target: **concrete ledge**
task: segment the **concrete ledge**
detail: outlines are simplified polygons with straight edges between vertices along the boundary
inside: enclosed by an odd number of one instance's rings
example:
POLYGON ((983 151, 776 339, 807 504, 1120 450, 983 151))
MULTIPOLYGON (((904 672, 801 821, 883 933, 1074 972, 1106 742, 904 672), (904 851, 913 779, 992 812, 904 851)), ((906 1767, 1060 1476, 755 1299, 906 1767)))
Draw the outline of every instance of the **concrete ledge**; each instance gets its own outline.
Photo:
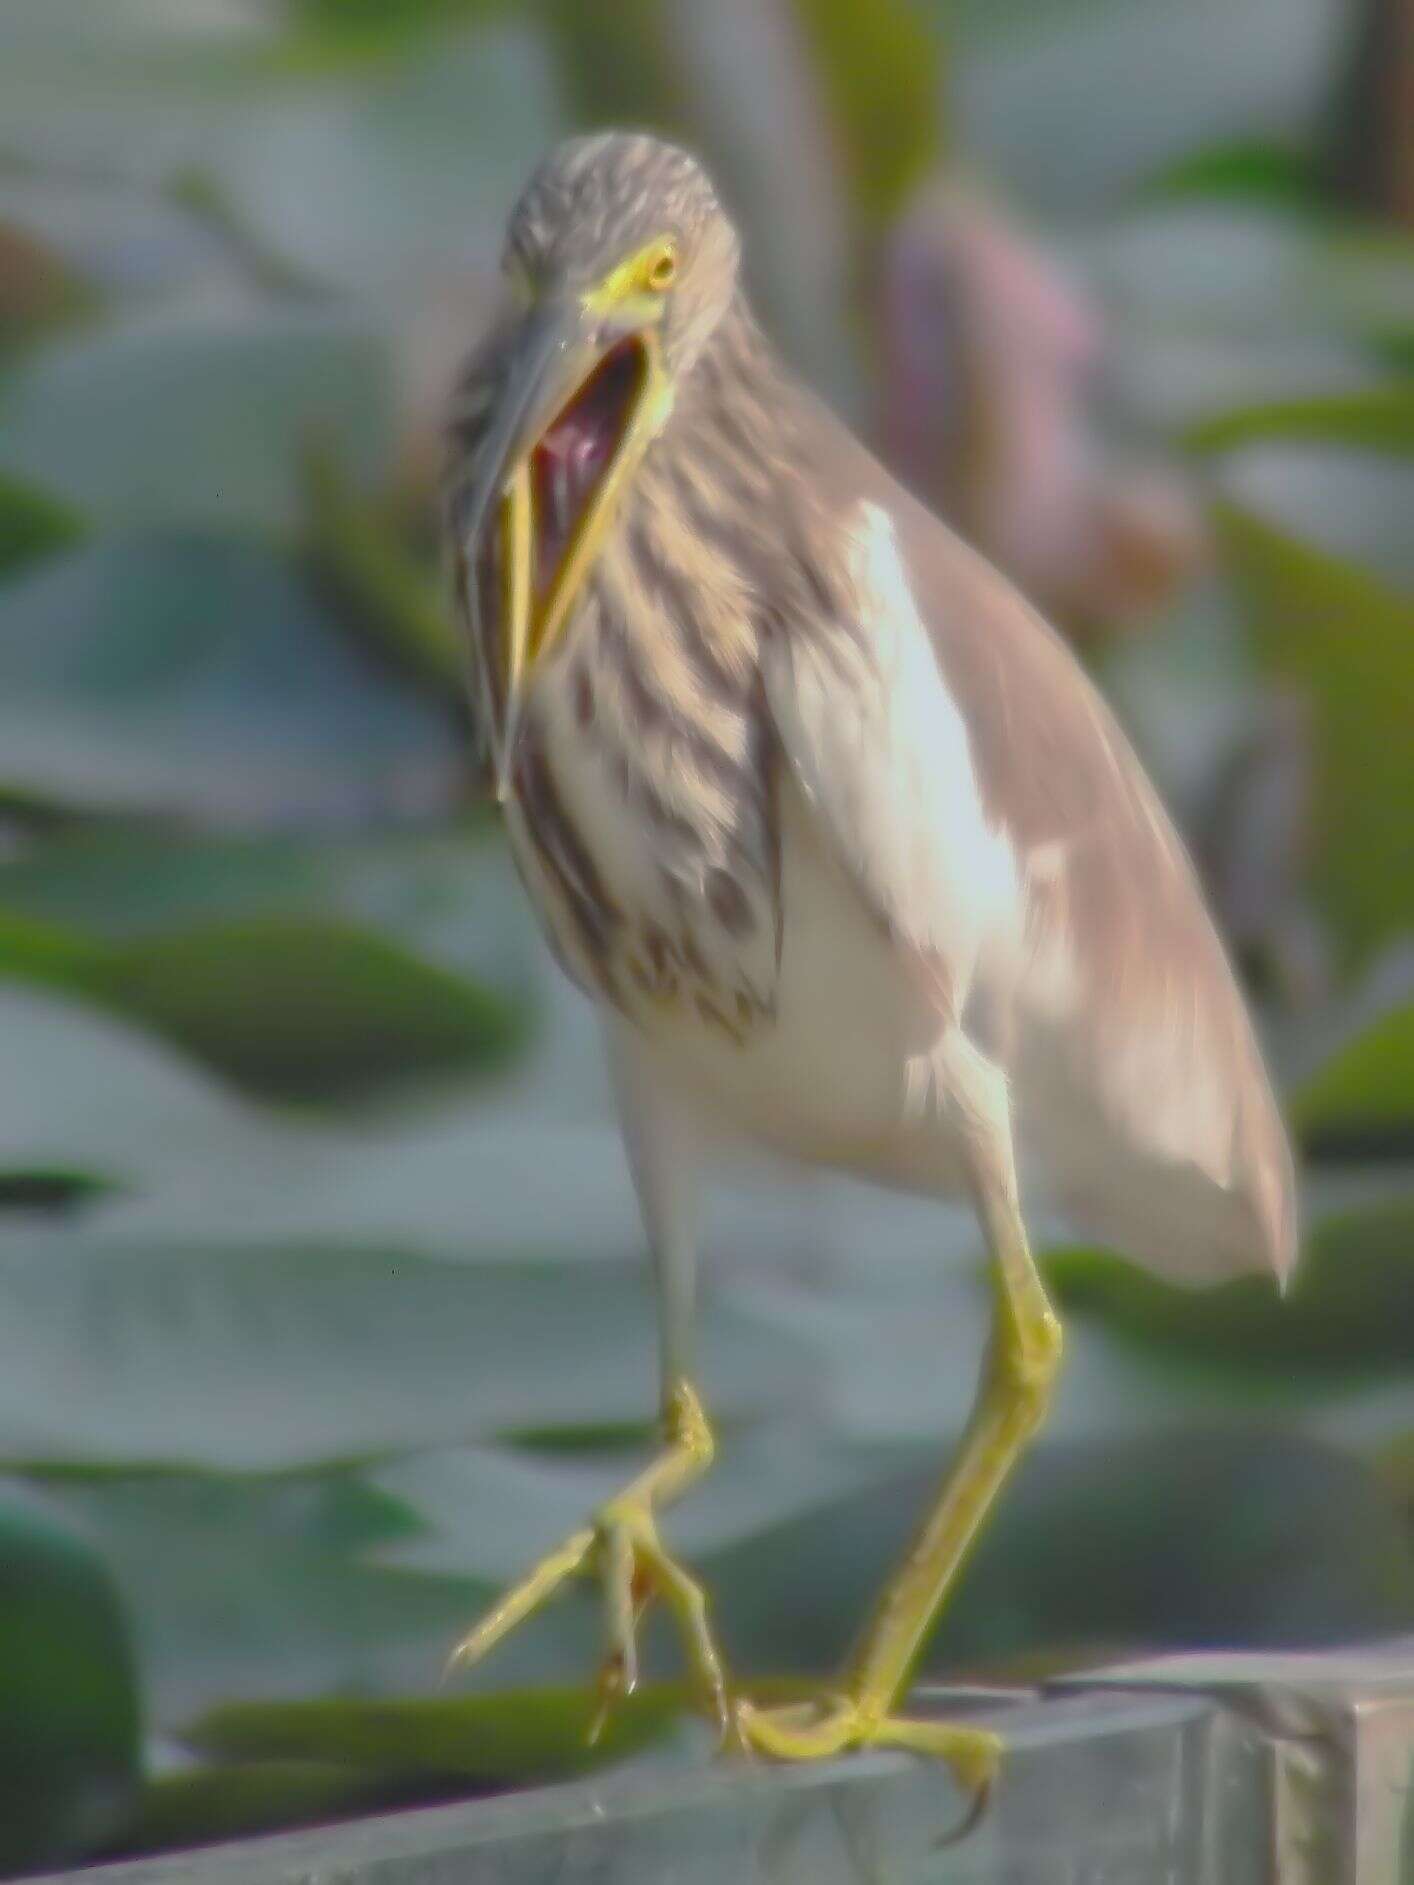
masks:
POLYGON ((896 1754, 857 1756, 817 1767, 783 1768, 701 1760, 655 1761, 601 1779, 60 1875, 94 1885, 610 1885, 1064 1885, 1414 1885, 1414 1639, 1331 1655, 1171 1657, 1068 1679, 1039 1693, 920 1689, 911 1707, 999 1726, 1010 1743, 1004 1772, 980 1820, 967 1827, 967 1803, 940 1767, 896 1754))

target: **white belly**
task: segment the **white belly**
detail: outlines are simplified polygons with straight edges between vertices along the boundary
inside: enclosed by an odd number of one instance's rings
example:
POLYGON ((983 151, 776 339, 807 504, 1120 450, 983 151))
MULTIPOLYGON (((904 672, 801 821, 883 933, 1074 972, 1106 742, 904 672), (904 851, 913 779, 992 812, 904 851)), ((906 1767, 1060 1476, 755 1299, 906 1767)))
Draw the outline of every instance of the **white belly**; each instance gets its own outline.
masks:
POLYGON ((680 1013, 666 1015, 649 1033, 616 1021, 623 1050, 647 1063, 644 1071, 674 1087, 701 1115, 704 1130, 723 1139, 745 1141, 806 1163, 827 1165, 894 1186, 948 1196, 962 1188, 959 1162, 938 1110, 920 1103, 927 1060, 948 1022, 933 991, 911 970, 907 953, 891 941, 833 859, 826 854, 793 787, 783 782, 781 796, 783 933, 774 1019, 738 1045, 680 1013))
MULTIPOLYGON (((825 1165, 886 1186, 944 1198, 965 1194, 966 1176, 952 1108, 929 1088, 930 1058, 952 1020, 924 982, 914 979, 907 952, 889 939, 816 838, 805 808, 789 787, 782 794, 783 939, 775 1021, 736 1045, 682 1013, 666 1016, 650 1032, 615 1017, 616 1050, 638 1064, 647 1086, 674 1089, 707 1140, 767 1149, 803 1163, 825 1165)), ((1161 1273, 1189 1282, 1212 1281, 1258 1266, 1243 1200, 1189 1159, 1159 1156, 1113 1115, 1063 1022, 1022 988, 1004 1008, 1017 1163, 1024 1192, 1067 1215, 1076 1229, 1110 1243, 1161 1273)), ((1001 980, 986 947, 976 963, 977 987, 1001 980)))
MULTIPOLYGON (((1245 1193, 1226 1175, 1154 1131, 1152 1118, 1115 1103, 1094 1040, 1085 993, 1044 957, 1033 957, 1019 977, 1011 935, 1021 927, 1019 909, 991 909, 987 923, 963 932, 955 960, 943 963, 949 1000, 943 1001, 908 948, 889 936, 839 864, 787 772, 780 783, 782 933, 778 974, 769 923, 759 917, 744 942, 702 926, 714 987, 771 991, 755 1018, 736 1033, 708 1023, 692 1001, 634 1003, 633 1016, 606 1009, 616 1055, 633 1066, 642 1092, 675 1091, 703 1140, 733 1142, 926 1195, 957 1196, 966 1186, 954 1108, 936 1090, 936 1052, 946 1031, 989 1010, 993 1039, 974 1042, 1002 1062, 1010 1081, 1017 1165, 1024 1192, 1060 1207, 1076 1228, 1185 1281, 1213 1279, 1266 1264, 1245 1193)), ((642 845, 627 845, 622 802, 567 745, 562 786, 613 894, 630 911, 651 897, 657 879, 642 845)), ((1155 1091, 1154 1108, 1183 1098, 1155 1091)), ((526 851, 527 874, 534 883, 534 856, 526 851)))

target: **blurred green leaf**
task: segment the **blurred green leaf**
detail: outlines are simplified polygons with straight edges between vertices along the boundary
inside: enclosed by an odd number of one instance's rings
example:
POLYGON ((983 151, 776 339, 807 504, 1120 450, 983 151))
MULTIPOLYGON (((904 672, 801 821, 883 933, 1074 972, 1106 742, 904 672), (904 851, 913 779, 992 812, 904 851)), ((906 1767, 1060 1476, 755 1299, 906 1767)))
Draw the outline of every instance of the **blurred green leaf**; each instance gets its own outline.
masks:
POLYGON ((958 1601, 935 1638, 934 1657, 982 1662, 1068 1646, 1075 1660, 1131 1649, 1330 1646, 1407 1630, 1414 1619, 1414 1550, 1406 1523, 1373 1470, 1352 1452, 1296 1431, 1212 1424, 1129 1440, 1118 1434, 1093 1448, 1042 1450, 1022 1468, 1014 1499, 1004 1499, 995 1524, 983 1538, 958 1601))
POLYGON ((946 0, 927 0, 954 43, 951 105, 969 159, 999 175, 1039 206, 1083 213, 1113 202, 1161 168, 1234 140, 1276 142, 1285 148, 1309 148, 1324 128, 1332 60, 1340 53, 1341 0, 1165 0, 946 0))
POLYGON ((500 1068, 525 1040, 529 1009, 523 998, 443 965, 343 916, 299 908, 336 884, 340 868, 324 869, 295 847, 163 842, 86 834, 40 848, 37 857, 0 870, 0 971, 85 997, 137 1019, 251 1091, 280 1099, 352 1099, 395 1081, 500 1068), (107 906, 107 927, 115 927, 111 898, 144 914, 138 935, 110 943, 6 907, 9 892, 80 913, 107 906), (164 904, 246 908, 259 893, 295 908, 164 927, 164 904))
POLYGON ((645 1685, 610 1712, 601 1737, 593 1744, 588 1737, 600 1705, 595 1684, 589 1680, 573 1686, 467 1696, 372 1701, 336 1700, 244 1705, 215 1709, 182 1733, 187 1744, 205 1756, 225 1760, 300 1760, 338 1764, 384 1778, 461 1778, 475 1782, 509 1784, 551 1780, 589 1771, 626 1757, 660 1736, 686 1705, 682 1689, 671 1685, 645 1685))
POLYGON ((577 122, 587 126, 603 126, 617 122, 677 126, 683 110, 683 75, 674 67, 662 0, 537 0, 536 11, 543 22, 554 59, 559 88, 577 122))
POLYGON ((552 54, 532 8, 507 5, 494 17, 446 32, 414 32, 395 56, 349 59, 350 43, 296 34, 285 61, 306 69, 272 76, 271 63, 283 60, 277 40, 263 64, 252 66, 250 92, 200 154, 218 179, 228 218, 268 257, 283 257, 298 270, 400 326, 433 284, 463 263, 493 267, 507 209, 539 155, 567 128, 555 81, 552 54))
POLYGON ((529 923, 486 826, 458 833, 385 839, 304 841, 208 839, 110 829, 67 833, 0 867, 0 961, 59 987, 70 987, 131 1013, 258 1090, 316 1097, 408 1075, 498 1064, 523 1041, 537 977, 528 972, 529 923), (121 946, 94 949, 95 937, 121 946))
POLYGON ((1291 399, 1241 407, 1201 419, 1187 429, 1183 443, 1200 451, 1221 450, 1259 438, 1309 438, 1407 454, 1414 452, 1414 387, 1396 383, 1338 395, 1291 399))
POLYGON ((1320 177, 1310 159, 1295 147, 1262 141, 1239 139, 1187 154, 1162 167, 1138 189, 1141 197, 1153 199, 1232 196, 1306 208, 1319 199, 1323 191, 1320 177))
MULTIPOLYGON (((295 259, 276 252, 263 243, 257 231, 248 226, 228 198, 217 175, 198 162, 174 173, 166 183, 165 198, 170 213, 187 216, 214 247, 218 245, 226 271, 233 277, 231 298, 238 307, 250 296, 252 306, 299 311, 301 303, 306 314, 328 313, 328 295, 324 284, 295 259)), ((207 281, 207 294, 216 300, 211 284, 212 269, 207 281)))
POLYGON ((406 684, 379 672, 346 638, 307 582, 283 561, 253 547, 182 535, 143 535, 91 544, 50 561, 0 590, 0 786, 72 806, 169 812, 258 825, 304 818, 403 813, 447 802, 460 778, 462 759, 450 722, 406 684))
MULTIPOLYGON (((369 1486, 360 1470, 326 1469, 272 1475, 103 1471, 77 1467, 41 1478, 45 1500, 71 1515, 100 1549, 122 1592, 138 1642, 149 1718, 162 1732, 182 1737, 195 1716, 239 1701, 258 1704, 258 1719, 279 1718, 273 1700, 297 1702, 291 1725, 305 1730, 308 1698, 429 1697, 408 1712, 409 1738, 402 1740, 399 1712, 388 1726, 353 1710, 364 1745, 326 1743, 330 1759, 354 1761, 388 1746, 388 1774, 397 1772, 400 1752, 412 1774, 430 1757, 446 1760, 465 1785, 468 1753, 479 1754, 462 1724, 478 1725, 471 1690, 574 1684, 585 1707, 602 1647, 602 1609, 592 1584, 582 1584, 505 1642, 486 1666, 457 1679, 458 1695, 445 1693, 446 1662, 453 1644, 498 1595, 498 1586, 475 1578, 409 1572, 369 1559, 415 1528, 400 1504, 369 1486)), ((546 1723, 540 1750, 568 1763, 589 1758, 570 1719, 546 1723)), ((253 1742, 232 1752, 265 1759, 253 1742)), ((525 1730, 534 1750, 534 1723, 525 1730)), ((657 1711, 645 1696, 650 1722, 657 1711)))
POLYGON ((0 1210, 55 1212, 73 1211, 112 1193, 112 1184, 96 1174, 71 1168, 43 1167, 24 1169, 0 1169, 0 1210))
POLYGON ((122 3, 94 10, 85 0, 8 0, 6 25, 13 62, 5 71, 17 85, 67 71, 76 54, 87 53, 94 69, 111 82, 120 76, 130 78, 147 63, 175 88, 192 69, 208 70, 228 47, 262 35, 261 22, 219 0, 188 0, 175 15, 143 4, 122 3))
POLYGON ((1316 880, 1348 954, 1361 955, 1384 939, 1407 932, 1414 917, 1414 874, 1410 871, 1407 821, 1396 810, 1414 800, 1414 745, 1409 738, 1414 706, 1414 607, 1366 571, 1288 535, 1231 504, 1222 506, 1217 517, 1221 544, 1252 624, 1259 656, 1269 675, 1300 688, 1310 704, 1314 733, 1316 787, 1314 843, 1316 880))
POLYGON ((1294 1281, 1283 1299, 1272 1282, 1255 1276, 1200 1292, 1167 1285, 1113 1254, 1086 1250, 1061 1251, 1046 1260, 1046 1272, 1063 1312, 1100 1321, 1117 1335, 1204 1370, 1239 1370, 1256 1385, 1268 1371, 1367 1378, 1383 1374, 1414 1372, 1414 1196, 1328 1219, 1311 1230, 1294 1281))
MULTIPOLYGON (((291 24, 282 7, 233 5, 230 0, 184 0, 179 12, 82 0, 6 0, 0 103, 7 147, 68 175, 167 184, 196 173, 216 182, 227 233, 244 232, 237 246, 265 258, 259 275, 268 281, 284 264, 304 279, 404 297, 408 286, 442 270, 453 255, 493 257, 501 218, 518 181, 564 125, 542 32, 530 11, 503 0, 494 19, 476 20, 477 0, 392 0, 387 8, 358 5, 339 31, 337 1, 312 3, 303 26, 291 24)), ((276 468, 277 490, 288 491, 292 461, 276 468)), ((197 290, 188 313, 208 310, 213 298, 197 290)), ((135 241, 126 245, 132 266, 146 261, 135 241)))
POLYGON ((0 173, 0 365, 8 368, 16 357, 67 322, 76 321, 91 312, 91 298, 52 245, 13 217, 4 180, 0 173))
MULTIPOLYGON (((501 960, 497 988, 438 958, 434 946, 410 951, 397 934, 380 933, 329 903, 375 902, 378 848, 331 845, 332 860, 317 846, 247 845, 81 832, 0 870, 0 969, 93 999, 138 1019, 256 1093, 295 1099, 350 1098, 394 1081, 501 1066, 524 1040, 528 1016, 522 977, 501 960), (108 942, 15 909, 16 902, 98 925, 117 938, 108 942)), ((417 860, 430 865, 434 854, 424 845, 403 874, 409 899, 447 889, 434 877, 417 889, 417 860)), ((446 870, 472 880, 472 853, 448 843, 446 870)), ((426 907, 399 913, 406 927, 428 926, 426 907)), ((396 886, 400 855, 391 845, 386 854, 396 886)), ((466 913, 465 895, 450 899, 454 915, 466 913)), ((476 956, 476 925, 463 953, 476 956)))
POLYGON ((341 455, 361 482, 371 479, 386 453, 390 418, 389 363, 382 344, 352 319, 256 305, 218 315, 155 316, 49 344, 11 377, 0 400, 0 466, 33 481, 106 526, 177 525, 292 535, 301 516, 300 451, 315 439, 341 455))
POLYGON ((1341 317, 1367 330, 1372 338, 1392 347, 1407 346, 1414 340, 1414 241, 1407 229, 1372 223, 1340 224, 1328 235, 1325 258, 1331 276, 1326 292, 1331 306, 1341 317))
POLYGON ((60 312, 72 317, 109 318, 124 304, 135 306, 155 295, 211 290, 218 282, 230 290, 240 278, 239 257, 232 255, 224 236, 183 205, 121 177, 92 173, 81 165, 69 170, 39 160, 26 162, 10 147, 8 164, 0 159, 0 216, 56 258, 72 279, 74 299, 60 312))
MULTIPOLYGON (((252 1469, 387 1456, 409 1448, 452 1444, 540 1422, 623 1421, 642 1417, 657 1401, 649 1285, 641 1264, 575 1261, 452 1263, 386 1250, 121 1240, 96 1228, 0 1231, 0 1457, 23 1463, 59 1461, 252 1469)), ((807 1350, 726 1302, 708 1301, 701 1320, 704 1389, 723 1418, 756 1415, 789 1402, 812 1376, 807 1350)), ((464 1200, 469 1245, 476 1237, 477 1198, 464 1200)))
POLYGON ((865 10, 850 0, 794 0, 806 41, 817 62, 831 124, 842 145, 859 223, 872 233, 896 211, 939 156, 940 40, 906 0, 876 0, 865 10))
POLYGON ((510 10, 511 0, 288 0, 284 9, 287 22, 279 43, 279 63, 298 69, 322 69, 348 61, 383 60, 403 52, 430 33, 510 10))
POLYGON ((1396 1433, 1381 1445, 1374 1459, 1375 1470, 1399 1506, 1414 1520, 1414 1429, 1406 1429, 1396 1433))
POLYGON ((50 1504, 10 1488, 0 1495, 0 1811, 0 1871, 75 1861, 89 1855, 124 1822, 131 1810, 137 1782, 139 1744, 138 1695, 133 1651, 111 1579, 90 1545, 50 1504))
POLYGON ((1408 330, 1414 286, 1414 242, 1407 236, 1297 215, 1255 202, 1193 198, 1146 204, 1094 224, 1077 246, 1124 318, 1163 326, 1251 332, 1272 342, 1293 334, 1334 335, 1372 340, 1392 339, 1408 330))
POLYGON ((1175 447, 1204 445, 1210 425, 1219 440, 1229 413, 1267 415, 1318 403, 1323 411, 1383 397, 1380 371, 1369 350, 1356 340, 1340 334, 1285 330, 1269 319, 1246 322, 1169 321, 1158 316, 1129 321, 1116 327, 1109 363, 1117 401, 1136 423, 1168 437, 1175 447))
POLYGON ((1359 1148, 1366 1151, 1385 1144, 1414 1145, 1414 1003, 1412 999, 1379 1016, 1345 1042, 1318 1071, 1301 1086, 1291 1102, 1292 1116, 1307 1143, 1319 1149, 1359 1148))
POLYGON ((104 955, 102 948, 55 925, 35 921, 0 910, 0 974, 21 977, 62 988, 69 987, 88 993, 93 978, 100 973, 104 955))
MULTIPOLYGON (((1253 1648, 1335 1643, 1408 1629, 1414 1617, 1414 1558, 1405 1521, 1374 1473, 1350 1453, 1298 1434, 1210 1423, 1198 1431, 1173 1428, 1132 1439, 1119 1430, 1082 1445, 1040 1441, 1001 1496, 923 1657, 926 1671, 991 1675, 1149 1650, 1242 1643, 1253 1648)), ((822 1675, 834 1671, 938 1491, 948 1446, 915 1447, 909 1469, 699 1561, 731 1668, 822 1675)))
MULTIPOLYGON (((266 1475, 105 1471, 96 1463, 30 1479, 96 1545, 119 1588, 137 1644, 148 1724, 162 1732, 174 1730, 196 1713, 221 1702, 326 1693, 371 1695, 435 1689, 450 1646, 495 1593, 471 1580, 410 1575, 360 1561, 365 1548, 406 1531, 408 1522, 395 1505, 346 1470, 266 1475)), ((498 1661, 500 1681, 549 1680, 568 1649, 564 1622, 552 1619, 498 1661)), ((592 1652, 594 1618, 577 1618, 586 1652, 592 1652)))
POLYGON ((245 921, 163 936, 113 949, 86 986, 257 1093, 293 1099, 351 1098, 392 1080, 502 1066, 525 1036, 526 1012, 487 990, 417 960, 388 942, 352 927, 311 919, 301 922, 245 921))
POLYGON ((150 1778, 144 1786, 131 1824, 122 1840, 102 1852, 106 1860, 181 1851, 209 1842, 228 1841, 324 1823, 344 1816, 408 1803, 365 1773, 345 1767, 314 1762, 253 1761, 239 1764, 212 1764, 150 1778))
POLYGON ((70 509, 23 482, 0 474, 0 576, 8 577, 23 566, 69 546, 82 534, 82 524, 70 509))
POLYGON ((310 550, 377 648, 461 703, 467 683, 467 657, 437 581, 402 544, 378 508, 360 497, 335 458, 323 450, 308 454, 306 471, 310 550))
POLYGON ((1355 449, 1333 439, 1293 438, 1258 439, 1234 448, 1211 466, 1211 476, 1223 501, 1317 553, 1340 559, 1384 582, 1405 596, 1414 621, 1414 540, 1406 527, 1414 508, 1414 453, 1355 449))
POLYGON ((37 986, 0 980, 0 1023, 10 1068, 23 1067, 25 1078, 0 1081, 0 1170, 15 1175, 74 1170, 96 1185, 141 1197, 183 1178, 201 1191, 226 1169, 259 1170, 266 1187, 274 1187, 284 1166, 306 1141, 287 1121, 259 1114, 191 1063, 132 1025, 37 986))
POLYGON ((1180 196, 1088 224, 1065 240, 1066 254, 1105 298, 1109 312, 1106 370, 1124 412, 1201 445, 1244 442, 1272 432, 1284 445, 1279 474, 1289 456, 1302 477, 1298 447, 1303 438, 1322 445, 1378 443, 1393 453, 1407 424, 1407 396, 1386 375, 1378 350, 1400 336, 1397 309, 1414 301, 1414 243, 1371 243, 1343 222, 1300 216, 1253 199, 1180 196))
MULTIPOLYGON (((206 1247, 214 1240, 267 1241, 275 1250, 337 1244, 374 1251, 397 1248, 496 1265, 541 1261, 548 1250, 590 1266, 640 1249, 642 1234, 618 1139, 586 1077, 586 1065, 598 1071, 598 1044, 592 1017, 563 1001, 578 1044, 557 1028, 512 1082, 488 1091, 478 1087, 449 1103, 341 1121, 256 1107, 149 1034, 105 1011, 20 982, 0 983, 0 1027, 11 1065, 25 1068, 25 1080, 0 1082, 0 1171, 19 1174, 77 1170, 112 1188, 99 1213, 103 1227, 129 1240, 206 1247), (573 1099, 582 1116, 566 1118, 566 1099, 573 1099)), ((536 1413, 521 1407, 509 1426, 541 1425, 536 1413)), ((651 1396, 630 1417, 651 1411, 651 1396)))
POLYGON ((533 926, 490 820, 475 815, 458 826, 433 832, 299 837, 223 837, 113 824, 65 830, 0 864, 0 908, 42 923, 64 924, 111 940, 138 940, 176 928, 247 919, 322 919, 372 929, 434 964, 522 990, 538 979, 524 973, 533 926))

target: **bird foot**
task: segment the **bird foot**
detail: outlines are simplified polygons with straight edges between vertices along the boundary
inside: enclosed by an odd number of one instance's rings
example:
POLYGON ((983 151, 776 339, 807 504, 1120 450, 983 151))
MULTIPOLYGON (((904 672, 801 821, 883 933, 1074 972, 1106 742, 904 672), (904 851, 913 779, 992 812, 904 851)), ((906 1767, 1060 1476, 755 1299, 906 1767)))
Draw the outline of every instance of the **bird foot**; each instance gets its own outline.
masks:
POLYGON ((600 1706, 589 1735, 596 1740, 616 1702, 634 1691, 638 1680, 637 1629, 651 1599, 662 1598, 678 1623, 694 1682, 724 1741, 734 1738, 734 1724, 721 1659, 708 1626, 706 1598, 702 1586, 671 1556, 660 1540, 650 1498, 632 1488, 600 1509, 593 1520, 540 1562, 490 1610, 453 1650, 448 1667, 470 1665, 482 1659, 501 1639, 536 1610, 573 1574, 598 1575, 602 1586, 607 1647, 599 1678, 600 1706))
POLYGON ((936 1721, 899 1717, 867 1711, 849 1694, 826 1692, 811 1700, 766 1708, 741 1698, 733 1709, 735 1737, 749 1750, 779 1760, 798 1761, 829 1758, 854 1747, 899 1748, 947 1760, 963 1787, 981 1804, 995 1776, 1002 1752, 1002 1738, 987 1730, 936 1721))
POLYGON ((655 1596, 665 1603, 677 1623, 694 1685, 724 1740, 730 1737, 733 1724, 722 1660, 708 1624, 706 1595, 701 1584, 663 1547, 649 1502, 628 1496, 603 1508, 595 1524, 600 1576, 603 1580, 607 1650, 599 1677, 600 1709, 592 1734, 596 1736, 618 1698, 632 1693, 638 1681, 637 1627, 648 1604, 655 1596))

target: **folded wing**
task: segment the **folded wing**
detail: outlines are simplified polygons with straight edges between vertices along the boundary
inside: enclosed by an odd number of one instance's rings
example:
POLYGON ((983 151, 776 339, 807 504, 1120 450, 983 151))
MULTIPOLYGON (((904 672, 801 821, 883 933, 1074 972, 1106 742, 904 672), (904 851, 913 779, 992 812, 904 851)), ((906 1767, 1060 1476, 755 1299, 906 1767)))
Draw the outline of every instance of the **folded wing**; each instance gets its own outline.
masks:
POLYGON ((1204 1282, 1251 1268, 1285 1277, 1295 1257, 1296 1222, 1291 1154, 1247 1013, 1182 844, 1113 716, 1068 649, 1006 581, 920 506, 838 428, 821 459, 848 468, 835 500, 849 533, 857 619, 784 638, 767 653, 767 701, 788 764, 867 903, 926 968, 955 1019, 987 1014, 988 1042, 1010 1072, 1022 1170, 1044 1182, 1080 1227, 1180 1281, 1204 1282))

